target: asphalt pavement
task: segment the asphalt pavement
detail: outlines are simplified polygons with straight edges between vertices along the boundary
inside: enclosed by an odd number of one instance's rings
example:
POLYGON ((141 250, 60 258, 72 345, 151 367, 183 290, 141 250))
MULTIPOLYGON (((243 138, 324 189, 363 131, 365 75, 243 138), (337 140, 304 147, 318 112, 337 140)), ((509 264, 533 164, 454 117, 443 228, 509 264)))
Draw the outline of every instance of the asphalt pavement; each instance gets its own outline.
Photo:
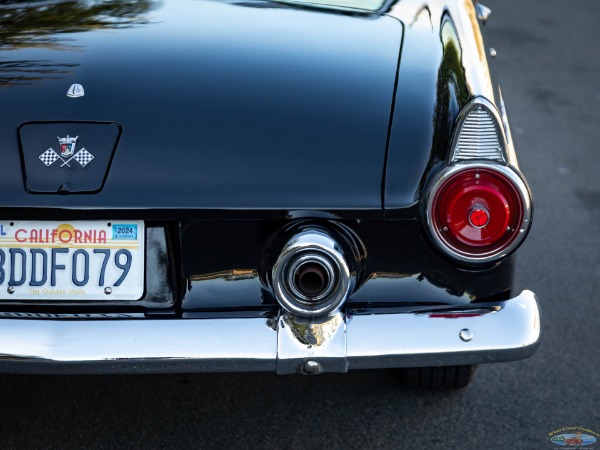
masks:
POLYGON ((535 217, 532 232, 520 251, 517 287, 531 289, 539 295, 543 309, 543 344, 533 358, 519 362, 481 366, 471 387, 459 392, 430 392, 401 387, 395 371, 371 371, 313 377, 281 376, 270 374, 99 376, 80 377, 0 376, 0 447, 9 448, 322 448, 493 449, 529 449, 558 448, 549 442, 549 433, 564 427, 577 426, 600 432, 600 121, 600 2, 596 0, 489 0, 485 3, 493 11, 486 29, 486 45, 497 50, 496 67, 501 83, 521 164, 535 195, 535 217))

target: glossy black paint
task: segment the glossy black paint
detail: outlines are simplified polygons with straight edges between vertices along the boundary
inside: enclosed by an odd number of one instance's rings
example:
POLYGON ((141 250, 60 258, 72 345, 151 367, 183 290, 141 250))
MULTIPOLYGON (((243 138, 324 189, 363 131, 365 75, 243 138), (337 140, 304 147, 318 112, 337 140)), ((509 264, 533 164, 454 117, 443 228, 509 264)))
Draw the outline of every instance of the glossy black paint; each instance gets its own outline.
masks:
POLYGON ((403 208, 418 201, 428 179, 440 169, 447 159, 455 123, 459 111, 468 101, 477 96, 483 96, 493 102, 494 96, 485 54, 473 5, 470 0, 457 0, 443 4, 414 1, 401 1, 392 5, 388 14, 403 21, 405 28, 402 52, 385 176, 384 205, 388 217, 398 216, 403 208), (460 27, 454 23, 460 18, 460 27))
MULTIPOLYGON (((381 178, 384 166, 389 120, 402 37, 402 23, 385 15, 352 15, 290 7, 268 2, 245 2, 173 0, 147 3, 147 9, 118 26, 68 28, 73 24, 72 10, 61 2, 37 14, 53 17, 53 29, 32 29, 33 38, 18 45, 15 38, 0 48, 0 61, 11 70, 0 93, 0 100, 11 112, 0 124, 0 134, 6 154, 3 160, 6 175, 0 179, 0 200, 4 206, 75 208, 310 209, 381 210, 381 178), (22 187, 15 129, 23 122, 34 121, 115 121, 124 129, 102 192, 88 196, 30 196, 22 187), (85 97, 67 98, 66 91, 73 82, 84 85, 85 97), (30 71, 37 60, 38 70, 34 78, 30 71), (48 41, 40 46, 35 37, 48 41)), ((24 34, 25 23, 6 21, 4 34, 24 34)), ((90 20, 99 21, 104 10, 89 10, 90 20)), ((48 131, 51 140, 57 133, 48 131)))
POLYGON ((383 203, 389 216, 417 201, 429 169, 436 169, 447 153, 454 122, 459 109, 473 96, 494 97, 479 34, 454 24, 454 15, 478 28, 470 1, 449 1, 446 7, 413 1, 392 2, 385 14, 348 14, 337 11, 294 7, 271 2, 170 1, 106 2, 92 7, 78 2, 62 2, 42 8, 6 8, 0 39, 0 100, 10 113, 0 124, 0 136, 7 154, 3 159, 6 175, 0 179, 3 206, 63 208, 173 208, 269 210, 378 210, 383 203), (29 120, 91 120, 114 121, 124 125, 123 138, 103 192, 90 198, 31 197, 20 188, 15 128, 29 120), (66 98, 65 92, 74 81, 85 84, 87 96, 77 99, 66 98), (401 43, 405 63, 398 66, 401 43))
MULTIPOLYGON (((25 9, 0 22, 0 101, 5 107, 0 129, 3 146, 3 175, 0 179, 0 215, 5 218, 57 220, 129 218, 155 220, 165 236, 159 254, 147 263, 147 294, 142 302, 115 306, 165 309, 174 314, 201 314, 214 311, 252 311, 258 314, 278 310, 270 291, 265 247, 292 223, 306 220, 323 225, 330 219, 351 228, 366 249, 355 289, 347 308, 453 305, 510 298, 514 257, 493 266, 475 269, 458 265, 434 250, 423 231, 419 200, 427 181, 446 161, 457 113, 470 98, 480 95, 495 100, 478 34, 464 25, 475 20, 470 0, 430 4, 407 0, 389 4, 380 14, 365 14, 289 6, 267 1, 170 0, 162 2, 103 2, 91 8, 82 2, 59 2, 39 11, 25 9), (92 194, 38 195, 27 192, 23 180, 17 128, 28 121, 106 121, 120 124, 123 131, 102 191, 92 194), (87 94, 80 99, 67 98, 66 91, 72 83, 83 83, 87 94)), ((69 131, 64 128, 44 131, 44 140, 69 131)))
MULTIPOLYGON (((417 220, 361 220, 344 222, 345 227, 361 240, 360 245, 366 252, 354 259, 359 266, 350 269, 357 274, 356 288, 345 305, 349 308, 412 306, 419 305, 464 305, 487 300, 503 300, 510 298, 514 268, 514 258, 509 258, 500 264, 475 270, 459 266, 433 252, 417 220)), ((209 311, 229 309, 266 310, 276 308, 277 304, 271 293, 269 275, 272 262, 269 258, 271 251, 276 255, 292 231, 307 223, 299 220, 295 226, 283 221, 221 221, 213 222, 197 221, 183 224, 181 238, 183 276, 187 281, 182 304, 184 310, 202 310, 209 311)), ((313 220, 315 225, 334 229, 338 224, 313 220)))

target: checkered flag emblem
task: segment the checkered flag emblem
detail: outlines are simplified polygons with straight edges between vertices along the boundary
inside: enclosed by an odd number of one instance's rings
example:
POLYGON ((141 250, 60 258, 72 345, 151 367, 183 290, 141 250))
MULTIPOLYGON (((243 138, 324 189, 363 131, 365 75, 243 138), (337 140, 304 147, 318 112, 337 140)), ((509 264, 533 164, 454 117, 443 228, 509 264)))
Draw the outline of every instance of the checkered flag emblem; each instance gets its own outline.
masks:
POLYGON ((39 157, 42 163, 48 167, 55 163, 59 159, 61 162, 60 167, 69 167, 70 169, 73 160, 80 164, 83 169, 95 158, 92 154, 84 148, 82 148, 78 151, 74 152, 75 148, 75 144, 79 136, 71 138, 68 134, 66 138, 57 137, 60 145, 60 149, 61 153, 56 152, 53 148, 49 148, 43 153, 39 157))
POLYGON ((47 150, 39 156, 39 158, 45 165, 49 167, 51 165, 58 159, 59 159, 59 155, 51 148, 47 150))
POLYGON ((84 148, 81 149, 81 150, 74 155, 73 159, 74 159, 83 167, 84 167, 95 158, 95 157, 84 148))

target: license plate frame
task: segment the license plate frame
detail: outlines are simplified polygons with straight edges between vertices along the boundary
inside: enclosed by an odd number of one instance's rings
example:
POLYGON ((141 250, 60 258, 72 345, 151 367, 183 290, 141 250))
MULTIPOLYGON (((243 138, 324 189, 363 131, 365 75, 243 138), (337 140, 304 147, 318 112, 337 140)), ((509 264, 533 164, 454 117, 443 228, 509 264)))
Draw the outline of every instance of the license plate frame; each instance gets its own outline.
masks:
POLYGON ((79 221, 14 221, 0 221, 0 301, 62 302, 67 301, 87 302, 104 301, 134 301, 143 299, 145 289, 145 225, 143 221, 120 220, 114 221, 83 220, 79 221))

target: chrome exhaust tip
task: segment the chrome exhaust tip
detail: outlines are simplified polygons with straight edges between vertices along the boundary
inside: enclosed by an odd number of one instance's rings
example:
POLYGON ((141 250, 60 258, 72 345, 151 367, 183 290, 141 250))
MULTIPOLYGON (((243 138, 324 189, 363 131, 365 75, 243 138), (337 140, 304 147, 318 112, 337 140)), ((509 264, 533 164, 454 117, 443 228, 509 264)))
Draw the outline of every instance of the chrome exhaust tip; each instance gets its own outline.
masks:
POLYGON ((284 247, 273 267, 272 272, 273 288, 276 299, 283 308, 293 314, 304 317, 313 317, 327 314, 338 309, 346 299, 353 284, 351 274, 341 246, 330 236, 326 232, 316 229, 307 229, 293 236, 284 247))

